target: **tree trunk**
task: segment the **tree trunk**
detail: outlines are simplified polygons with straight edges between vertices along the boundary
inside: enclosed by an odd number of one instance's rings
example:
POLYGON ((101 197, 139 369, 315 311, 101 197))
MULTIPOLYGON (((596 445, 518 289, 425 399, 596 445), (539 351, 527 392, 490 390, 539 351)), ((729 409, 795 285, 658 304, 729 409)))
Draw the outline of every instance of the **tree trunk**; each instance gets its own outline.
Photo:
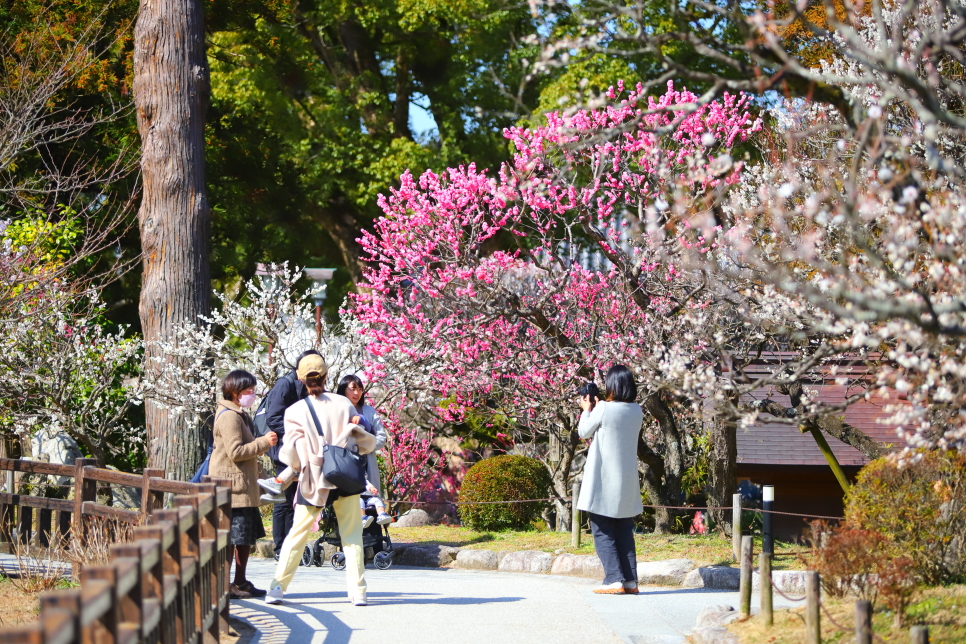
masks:
MULTIPOLYGON (((654 393, 645 398, 643 408, 659 423, 667 451, 662 460, 662 472, 655 471, 655 481, 660 480, 660 499, 655 505, 682 506, 681 481, 684 471, 684 450, 679 429, 672 411, 660 393, 654 393)), ((673 531, 676 523, 675 517, 681 515, 683 511, 660 507, 655 514, 655 533, 666 534, 673 531)), ((652 482, 648 489, 649 496, 655 486, 652 482)), ((645 487, 649 483, 647 474, 645 470, 645 487)))
MULTIPOLYGON (((210 216, 204 181, 204 118, 209 92, 201 0, 142 0, 134 33, 134 94, 138 127, 142 142, 142 203, 138 214, 143 256, 143 280, 139 310, 150 369, 154 363, 150 358, 160 357, 153 342, 172 338, 175 327, 183 323, 197 322, 198 316, 210 312, 209 234, 210 216)), ((148 467, 163 469, 169 477, 188 479, 203 456, 201 429, 147 401, 146 407, 148 467)))
MULTIPOLYGON (((726 415, 723 404, 713 418, 711 425, 711 435, 709 461, 708 506, 713 508, 731 506, 732 496, 736 488, 737 434, 737 423, 730 415, 726 415)), ((718 532, 731 537, 731 512, 723 510, 709 510, 709 514, 718 532)))

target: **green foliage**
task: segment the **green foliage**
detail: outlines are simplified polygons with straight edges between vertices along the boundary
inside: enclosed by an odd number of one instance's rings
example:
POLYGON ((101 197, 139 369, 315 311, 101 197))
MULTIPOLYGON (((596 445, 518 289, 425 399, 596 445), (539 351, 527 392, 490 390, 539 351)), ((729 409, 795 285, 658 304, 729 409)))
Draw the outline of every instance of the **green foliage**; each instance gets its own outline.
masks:
POLYGON ((83 233, 83 228, 74 211, 67 206, 60 206, 59 218, 54 221, 38 211, 11 220, 2 233, 2 238, 10 242, 10 249, 16 253, 29 253, 37 259, 41 266, 58 264, 68 259, 73 248, 79 241, 83 233))
POLYGON ((955 452, 923 451, 915 454, 911 463, 903 465, 888 458, 881 458, 864 466, 846 499, 846 523, 857 528, 876 531, 886 539, 879 556, 886 558, 910 557, 919 578, 928 583, 938 583, 963 574, 966 534, 966 456, 955 452))
POLYGON ((514 455, 503 455, 482 460, 471 467, 465 475, 459 494, 459 515, 462 522, 474 530, 497 530, 527 529, 540 514, 546 503, 524 503, 473 505, 461 505, 470 502, 490 502, 545 498, 551 486, 550 476, 540 462, 529 457, 514 455))

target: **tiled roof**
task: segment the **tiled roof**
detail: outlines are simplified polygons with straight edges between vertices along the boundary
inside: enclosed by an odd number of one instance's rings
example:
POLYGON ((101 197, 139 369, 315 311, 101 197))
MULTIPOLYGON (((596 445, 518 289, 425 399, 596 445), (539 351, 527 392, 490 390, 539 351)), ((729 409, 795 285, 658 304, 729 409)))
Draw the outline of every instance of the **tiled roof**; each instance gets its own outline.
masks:
MULTIPOLYGON (((801 433, 796 426, 770 422, 771 416, 762 414, 757 424, 744 429, 737 429, 738 464, 772 464, 825 465, 826 461, 810 433, 801 433)), ((874 395, 870 400, 857 402, 850 406, 844 414, 844 421, 869 435, 882 444, 895 444, 899 441, 894 426, 876 421, 889 417, 884 407, 896 401, 874 395)), ((862 453, 834 438, 826 435, 833 452, 841 465, 862 465, 869 462, 862 453)), ((857 389, 835 384, 815 385, 809 386, 818 392, 818 399, 830 404, 841 404, 848 394, 855 394, 857 389)), ((785 405, 790 405, 788 398, 771 390, 760 389, 753 392, 742 400, 764 399, 768 398, 785 405)))

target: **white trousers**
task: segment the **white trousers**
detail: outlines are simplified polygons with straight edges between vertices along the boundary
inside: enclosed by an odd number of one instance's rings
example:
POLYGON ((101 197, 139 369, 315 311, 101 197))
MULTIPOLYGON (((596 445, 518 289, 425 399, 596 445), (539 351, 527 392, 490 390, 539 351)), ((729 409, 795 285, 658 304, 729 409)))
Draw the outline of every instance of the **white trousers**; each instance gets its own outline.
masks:
MULTIPOLYGON (((362 543, 362 532, 361 515, 359 509, 359 495, 338 498, 332 503, 338 523, 340 536, 346 560, 346 573, 347 591, 350 599, 365 593, 367 589, 364 573, 364 551, 362 543)), ((283 591, 287 589, 299 566, 310 531, 321 508, 302 505, 296 505, 292 528, 285 538, 280 552, 278 565, 275 576, 269 588, 281 587, 283 591)))

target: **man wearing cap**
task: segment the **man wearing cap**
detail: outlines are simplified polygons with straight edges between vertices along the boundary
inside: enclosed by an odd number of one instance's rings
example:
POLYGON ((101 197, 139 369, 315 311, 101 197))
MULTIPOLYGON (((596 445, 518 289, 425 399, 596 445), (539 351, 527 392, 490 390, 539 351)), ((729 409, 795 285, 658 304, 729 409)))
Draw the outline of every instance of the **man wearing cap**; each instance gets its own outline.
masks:
MULTIPOLYGON (((274 464, 276 476, 280 475, 287 466, 281 462, 278 456, 284 434, 284 413, 292 405, 309 395, 304 383, 298 379, 297 369, 293 369, 290 373, 279 379, 267 395, 264 406, 259 409, 256 415, 265 413, 267 430, 275 432, 279 438, 278 443, 269 449, 268 454, 274 464)), ((261 500, 274 502, 272 534, 274 545, 275 560, 278 560, 283 541, 291 529, 294 515, 295 486, 290 486, 282 490, 281 481, 271 478, 258 480, 267 493, 262 495, 261 500)), ((296 362, 296 367, 302 359, 310 355, 320 356, 318 351, 311 349, 301 354, 296 362)))
MULTIPOLYGON (((284 592, 298 568, 307 539, 315 521, 334 487, 322 475, 323 449, 326 444, 351 449, 356 448, 361 455, 375 450, 375 437, 351 420, 358 420, 352 404, 343 396, 325 392, 326 363, 319 355, 309 355, 299 360, 297 375, 308 391, 308 396, 289 407, 284 414, 285 432, 279 454, 280 460, 299 473, 293 524, 282 545, 277 570, 265 600, 269 603, 281 603, 284 592), (318 420, 317 425, 310 410, 309 404, 318 420)), ((358 494, 336 498, 332 503, 336 516, 346 561, 347 590, 350 601, 357 606, 366 606, 366 584, 364 576, 364 553, 362 543, 362 526, 358 494)))

